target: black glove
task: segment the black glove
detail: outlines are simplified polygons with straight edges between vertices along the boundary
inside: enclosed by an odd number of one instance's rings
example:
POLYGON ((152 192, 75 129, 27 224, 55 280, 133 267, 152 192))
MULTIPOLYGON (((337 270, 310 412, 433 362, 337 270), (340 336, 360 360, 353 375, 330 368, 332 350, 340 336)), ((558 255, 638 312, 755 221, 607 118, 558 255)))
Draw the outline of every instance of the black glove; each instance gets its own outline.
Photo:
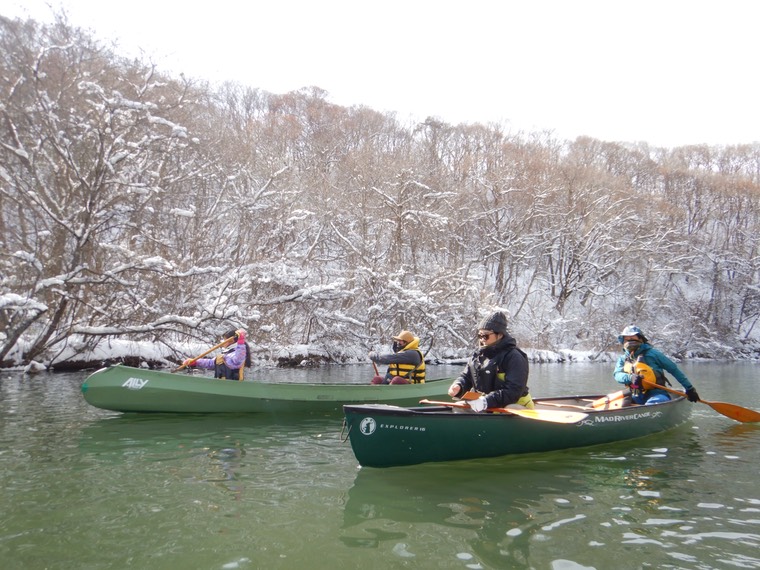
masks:
POLYGON ((700 398, 695 388, 691 387, 692 388, 687 389, 685 393, 688 400, 693 403, 697 402, 701 399, 700 398))
POLYGON ((633 390, 642 390, 642 382, 643 376, 636 373, 631 374, 630 388, 633 390))

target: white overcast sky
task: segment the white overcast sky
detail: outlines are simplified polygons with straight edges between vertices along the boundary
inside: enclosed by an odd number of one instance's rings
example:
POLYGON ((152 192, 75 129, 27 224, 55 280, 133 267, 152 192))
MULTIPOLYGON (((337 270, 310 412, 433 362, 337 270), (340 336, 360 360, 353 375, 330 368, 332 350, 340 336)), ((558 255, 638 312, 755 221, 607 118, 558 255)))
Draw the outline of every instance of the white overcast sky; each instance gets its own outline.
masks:
POLYGON ((50 21, 51 7, 66 9, 71 24, 91 30, 103 43, 117 42, 123 55, 142 53, 166 72, 215 81, 232 80, 278 94, 313 85, 328 91, 328 100, 341 105, 365 105, 381 112, 394 112, 403 123, 435 116, 449 123, 498 122, 515 131, 547 130, 566 140, 585 135, 608 141, 647 142, 655 146, 746 144, 760 141, 760 0, 239 0, 131 0, 123 3, 104 0, 0 0, 0 15, 50 21))

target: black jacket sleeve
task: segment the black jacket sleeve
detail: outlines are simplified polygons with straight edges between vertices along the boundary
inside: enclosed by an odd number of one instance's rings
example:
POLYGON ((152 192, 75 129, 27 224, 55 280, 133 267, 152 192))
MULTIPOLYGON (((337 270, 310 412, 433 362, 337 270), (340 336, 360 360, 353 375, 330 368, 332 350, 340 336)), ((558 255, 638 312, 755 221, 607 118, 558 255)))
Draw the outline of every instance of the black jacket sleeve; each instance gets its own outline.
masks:
POLYGON ((505 373, 504 381, 497 381, 495 388, 487 397, 488 407, 503 407, 517 402, 527 390, 527 386, 529 371, 529 365, 527 357, 523 352, 518 349, 512 349, 503 356, 498 368, 505 373))

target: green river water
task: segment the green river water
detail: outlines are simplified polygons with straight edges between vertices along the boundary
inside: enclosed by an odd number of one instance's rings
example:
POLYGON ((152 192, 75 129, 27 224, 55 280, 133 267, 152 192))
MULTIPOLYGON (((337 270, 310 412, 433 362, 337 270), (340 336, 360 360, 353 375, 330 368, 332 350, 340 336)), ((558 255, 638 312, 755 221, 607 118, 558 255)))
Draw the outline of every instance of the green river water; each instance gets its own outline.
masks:
MULTIPOLYGON (((343 441, 341 416, 282 417, 259 415, 127 415, 91 408, 78 391, 88 373, 27 375, 0 370, 0 568, 7 570, 204 569, 384 569, 407 568, 582 570, 760 568, 760 425, 736 423, 703 404, 695 404, 688 424, 662 434, 606 446, 524 456, 385 469, 359 468, 348 443, 343 441)), ((704 399, 725 401, 760 410, 756 363, 687 363, 683 367, 704 399)), ((611 378, 612 363, 532 365, 530 386, 534 397, 612 392, 618 387, 611 378)), ((324 367, 311 371, 257 370, 268 381, 370 381, 372 367, 324 367)), ((428 377, 453 376, 460 368, 431 366, 428 377)))

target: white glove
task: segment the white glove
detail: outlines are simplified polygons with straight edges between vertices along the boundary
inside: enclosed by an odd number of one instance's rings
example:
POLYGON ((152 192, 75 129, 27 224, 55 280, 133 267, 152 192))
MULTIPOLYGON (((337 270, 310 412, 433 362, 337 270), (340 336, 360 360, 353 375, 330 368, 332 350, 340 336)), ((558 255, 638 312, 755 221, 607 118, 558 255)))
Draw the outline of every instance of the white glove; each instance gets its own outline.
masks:
POLYGON ((488 406, 485 395, 475 400, 469 401, 469 405, 472 410, 476 412, 481 412, 485 410, 488 406))

